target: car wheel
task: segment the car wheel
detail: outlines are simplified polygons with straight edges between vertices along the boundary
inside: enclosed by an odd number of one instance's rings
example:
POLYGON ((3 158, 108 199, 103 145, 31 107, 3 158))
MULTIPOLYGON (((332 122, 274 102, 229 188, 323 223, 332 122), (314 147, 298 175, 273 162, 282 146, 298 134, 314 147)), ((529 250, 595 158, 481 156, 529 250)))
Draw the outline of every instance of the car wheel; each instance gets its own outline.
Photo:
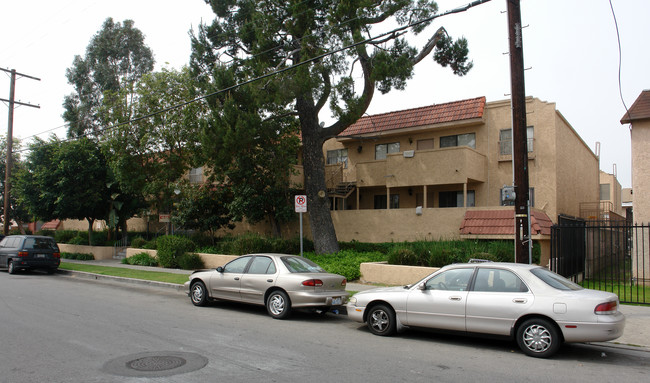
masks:
POLYGON ((18 271, 17 270, 14 265, 13 261, 8 261, 8 273, 10 274, 14 274, 18 271))
POLYGON ((207 290, 205 284, 201 281, 197 281, 191 284, 190 291, 190 296, 192 303, 196 306, 205 306, 208 301, 207 290))
POLYGON ((390 306, 384 305, 376 305, 371 308, 368 314, 367 323, 369 330, 374 334, 382 336, 389 336, 394 334, 396 330, 396 318, 394 310, 390 306))
POLYGON ((517 342, 521 350, 526 354, 533 357, 538 357, 542 358, 549 357, 557 352, 561 345, 561 339, 559 331, 555 325, 549 321, 541 318, 533 318, 525 321, 517 328, 517 342))
POLYGON ((266 307, 269 315, 276 319, 284 319, 288 317, 290 313, 291 307, 291 303, 286 293, 282 291, 278 290, 271 293, 268 297, 266 303, 266 307))

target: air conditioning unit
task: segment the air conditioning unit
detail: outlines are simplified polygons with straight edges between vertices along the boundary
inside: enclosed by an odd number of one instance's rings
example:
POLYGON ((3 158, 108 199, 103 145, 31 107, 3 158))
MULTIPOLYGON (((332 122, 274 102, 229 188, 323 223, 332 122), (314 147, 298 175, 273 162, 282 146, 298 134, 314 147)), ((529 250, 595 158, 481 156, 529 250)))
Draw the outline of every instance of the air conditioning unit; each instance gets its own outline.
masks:
POLYGON ((413 158, 414 156, 414 150, 403 151, 403 156, 406 158, 413 158))

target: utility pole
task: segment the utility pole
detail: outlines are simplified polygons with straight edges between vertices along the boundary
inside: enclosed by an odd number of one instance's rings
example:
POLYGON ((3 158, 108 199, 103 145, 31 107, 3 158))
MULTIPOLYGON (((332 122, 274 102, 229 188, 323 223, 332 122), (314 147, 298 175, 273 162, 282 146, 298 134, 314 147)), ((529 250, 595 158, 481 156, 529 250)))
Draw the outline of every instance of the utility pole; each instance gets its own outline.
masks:
POLYGON ((10 220, 10 191, 11 187, 10 183, 11 171, 13 159, 12 155, 13 137, 13 113, 15 104, 32 107, 40 108, 40 106, 15 101, 15 87, 16 75, 40 81, 39 78, 34 77, 19 73, 17 73, 15 69, 9 70, 0 68, 0 70, 11 74, 10 89, 10 93, 9 100, 4 99, 0 99, 0 101, 7 102, 9 103, 8 117, 8 125, 6 157, 6 164, 4 196, 4 209, 3 232, 5 236, 9 234, 10 220))
POLYGON ((530 237, 529 182, 528 167, 527 131, 523 52, 523 42, 520 7, 520 0, 507 0, 511 83, 512 130, 513 150, 513 168, 515 195, 515 262, 520 263, 529 263, 530 237))

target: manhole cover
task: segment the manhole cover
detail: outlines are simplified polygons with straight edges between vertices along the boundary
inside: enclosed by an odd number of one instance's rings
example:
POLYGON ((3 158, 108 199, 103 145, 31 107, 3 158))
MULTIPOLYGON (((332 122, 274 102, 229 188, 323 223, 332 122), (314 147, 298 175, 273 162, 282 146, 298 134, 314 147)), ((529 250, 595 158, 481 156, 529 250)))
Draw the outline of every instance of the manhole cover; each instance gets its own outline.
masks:
POLYGON ((207 358, 194 353, 184 352, 148 352, 144 353, 134 354, 117 358, 105 363, 102 370, 110 374, 131 377, 159 377, 168 376, 195 371, 200 369, 206 366, 208 362, 207 358))
POLYGON ((180 367, 186 364, 186 360, 182 358, 178 357, 170 356, 151 356, 137 359, 127 363, 127 367, 140 371, 163 371, 172 369, 180 367))

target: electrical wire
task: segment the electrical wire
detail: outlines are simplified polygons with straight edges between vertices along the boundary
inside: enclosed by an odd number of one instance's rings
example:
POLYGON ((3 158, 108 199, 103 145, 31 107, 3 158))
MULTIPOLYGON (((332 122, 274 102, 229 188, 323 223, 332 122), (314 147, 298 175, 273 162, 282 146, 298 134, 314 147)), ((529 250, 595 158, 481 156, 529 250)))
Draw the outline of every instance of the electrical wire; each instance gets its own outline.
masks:
MULTIPOLYGON (((389 31, 367 39, 338 48, 293 65, 259 76, 220 90, 168 107, 143 116, 136 117, 128 121, 111 125, 97 131, 90 132, 63 140, 57 141, 57 143, 70 142, 93 135, 98 136, 116 128, 143 120, 151 117, 184 107, 192 103, 204 100, 210 97, 218 95, 238 88, 303 66, 313 62, 321 60, 326 57, 358 46, 370 43, 375 40, 400 32, 431 21, 435 19, 449 15, 466 11, 471 8, 488 2, 492 0, 476 0, 465 5, 432 16, 389 31)), ((20 153, 31 149, 23 149, 12 153, 20 153)))
POLYGON ((618 79, 619 95, 627 114, 629 114, 628 108, 624 100, 622 92, 621 74, 622 66, 622 51, 621 46, 620 35, 617 21, 613 5, 611 0, 609 0, 610 7, 614 21, 616 32, 618 44, 618 52, 619 56, 618 67, 618 79))

